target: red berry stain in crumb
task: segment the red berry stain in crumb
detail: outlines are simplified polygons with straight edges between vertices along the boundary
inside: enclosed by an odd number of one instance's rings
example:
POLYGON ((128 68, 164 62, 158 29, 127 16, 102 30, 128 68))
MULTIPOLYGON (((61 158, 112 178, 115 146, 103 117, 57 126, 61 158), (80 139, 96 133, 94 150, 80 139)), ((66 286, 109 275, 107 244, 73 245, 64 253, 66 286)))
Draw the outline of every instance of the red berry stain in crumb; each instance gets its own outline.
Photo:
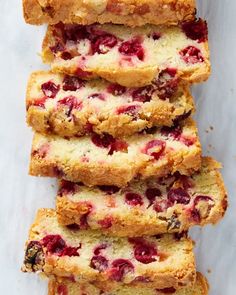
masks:
POLYGON ((108 261, 105 257, 101 255, 96 255, 98 256, 93 256, 90 263, 90 267, 94 269, 99 271, 100 272, 105 271, 108 267, 108 261))
POLYGON ((98 186, 100 190, 101 190, 107 194, 110 195, 117 193, 120 189, 119 187, 115 186, 110 186, 104 185, 102 186, 98 186))
POLYGON ((156 198, 161 196, 162 195, 160 190, 157 188, 148 188, 145 193, 145 195, 149 201, 149 207, 155 202, 156 198))
POLYGON ((58 192, 58 195, 61 196, 69 194, 71 194, 75 193, 76 187, 76 183, 71 182, 66 180, 61 180, 60 188, 58 192))
POLYGON ((126 91, 126 87, 122 86, 118 84, 110 84, 107 88, 107 92, 113 94, 111 95, 118 96, 124 94, 126 91))
POLYGON ((141 238, 130 238, 129 241, 130 243, 134 244, 134 255, 136 259, 137 260, 142 263, 144 264, 148 264, 156 261, 156 257, 158 256, 157 250, 155 246, 147 241, 141 238))
POLYGON ((112 217, 108 216, 109 217, 105 217, 104 219, 98 221, 98 223, 101 227, 103 229, 107 229, 111 227, 112 227, 113 219, 112 217))
POLYGON ((92 75, 90 72, 84 70, 79 67, 78 67, 75 72, 75 75, 81 78, 84 78, 85 79, 92 75))
POLYGON ((132 39, 121 43, 121 44, 118 49, 121 54, 126 55, 133 56, 137 56, 138 59, 142 61, 144 60, 144 47, 143 49, 141 38, 137 37, 132 39))
POLYGON ((64 91, 76 91, 81 88, 85 86, 85 81, 82 80, 77 77, 71 76, 65 76, 62 83, 63 83, 63 85, 62 87, 64 91))
POLYGON ((143 205, 143 201, 142 196, 136 193, 129 192, 125 194, 125 202, 129 205, 131 206, 135 206, 139 205, 139 206, 143 205))
POLYGON ((100 54, 106 54, 111 49, 117 45, 118 41, 116 37, 114 35, 104 32, 100 35, 96 36, 92 38, 92 46, 91 44, 93 54, 97 53, 100 54))
POLYGON ((40 146, 38 150, 33 152, 34 156, 36 153, 38 157, 39 156, 40 158, 44 158, 46 157, 48 153, 50 148, 50 144, 48 143, 44 143, 44 144, 40 146))
POLYGON ((80 243, 79 247, 73 247, 67 246, 65 242, 60 235, 46 235, 41 241, 42 245, 47 248, 47 250, 50 254, 54 254, 60 256, 79 256, 78 250, 81 248, 81 244, 80 243))
POLYGON ((182 23, 182 29, 188 38, 192 39, 193 40, 197 40, 199 43, 207 41, 208 37, 208 29, 206 21, 201 20, 203 19, 197 19, 199 20, 191 21, 190 21, 182 23))
POLYGON ((126 114, 131 116, 135 118, 137 118, 139 110, 140 110, 141 106, 137 105, 129 105, 127 106, 122 106, 118 108, 117 109, 117 114, 126 114))
POLYGON ((93 93, 95 94, 90 94, 88 97, 88 99, 98 99, 104 101, 105 101, 105 97, 104 94, 100 93, 93 93))
POLYGON ((44 83, 41 85, 41 89, 45 96, 49 98, 55 98, 60 89, 60 85, 57 85, 51 81, 47 81, 49 82, 44 83))
POLYGON ((66 97, 58 101, 57 104, 58 105, 60 106, 61 105, 65 106, 69 109, 66 112, 66 114, 69 118, 71 115, 71 113, 73 109, 75 109, 80 110, 82 107, 82 101, 80 101, 74 96, 69 96, 67 97, 66 97))
POLYGON ((116 281, 121 281, 126 274, 130 272, 133 272, 134 268, 133 264, 128 260, 124 259, 117 259, 112 262, 112 267, 109 272, 110 274, 110 278, 116 281))
POLYGON ((204 59, 201 53, 200 49, 197 48, 193 46, 188 46, 179 52, 180 55, 184 62, 186 62, 188 64, 194 64, 204 62, 204 59))
POLYGON ((176 291, 176 289, 172 287, 168 288, 160 289, 156 289, 156 290, 158 293, 169 294, 174 294, 176 291))
POLYGON ((187 205, 190 201, 191 197, 190 196, 184 189, 180 188, 173 188, 175 189, 170 189, 167 195, 168 200, 173 204, 177 203, 178 204, 182 204, 187 205))
POLYGON ((161 140, 156 140, 149 141, 146 145, 142 151, 142 152, 151 156, 156 160, 158 160, 160 158, 164 151, 166 147, 166 142, 161 140))
POLYGON ((68 295, 68 290, 66 285, 59 285, 57 289, 57 291, 58 295, 68 295))
POLYGON ((153 92, 154 92, 154 87, 152 85, 148 85, 150 86, 147 86, 135 89, 132 93, 133 102, 134 101, 145 102, 149 102, 151 100, 153 92))

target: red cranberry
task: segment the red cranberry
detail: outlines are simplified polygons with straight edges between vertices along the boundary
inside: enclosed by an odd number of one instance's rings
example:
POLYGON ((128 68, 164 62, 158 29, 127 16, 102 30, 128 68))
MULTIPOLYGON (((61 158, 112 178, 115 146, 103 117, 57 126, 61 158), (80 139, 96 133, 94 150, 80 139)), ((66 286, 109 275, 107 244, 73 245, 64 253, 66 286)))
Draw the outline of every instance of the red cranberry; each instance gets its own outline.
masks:
POLYGON ((70 224, 66 226, 69 230, 76 231, 78 231, 80 228, 78 224, 72 223, 74 224, 70 224))
POLYGON ((45 107, 45 103, 48 98, 46 96, 40 99, 35 100, 32 105, 35 106, 37 106, 43 108, 45 107))
POLYGON ((156 261, 157 251, 155 247, 144 240, 142 239, 130 239, 130 242, 134 243, 134 255, 136 259, 137 260, 142 263, 144 264, 148 264, 152 262, 156 261))
POLYGON ((99 271, 100 272, 105 271, 108 267, 108 261, 104 256, 98 255, 97 256, 93 256, 90 263, 90 267, 92 267, 94 269, 99 271))
POLYGON ((111 155, 115 152, 119 152, 118 151, 122 152, 126 152, 128 147, 128 145, 125 141, 116 139, 114 142, 113 141, 110 147, 110 149, 108 153, 110 155, 111 155))
POLYGON ((42 92, 43 90, 44 95, 48 97, 49 98, 55 98, 60 89, 60 85, 56 85, 56 84, 50 81, 47 82, 42 84, 41 87, 42 92))
POLYGON ((126 87, 122 86, 118 84, 110 84, 107 88, 108 93, 110 93, 116 96, 118 96, 124 94, 126 91, 126 87))
POLYGON ((149 206, 150 206, 155 202, 156 198, 156 197, 160 197, 161 195, 161 191, 157 188, 148 188, 145 193, 146 196, 149 201, 149 206))
POLYGON ((63 90, 66 91, 76 91, 82 87, 84 87, 85 83, 85 82, 77 77, 71 76, 65 76, 63 80, 63 90))
POLYGON ((57 289, 57 294, 60 295, 68 295, 68 290, 66 285, 59 285, 57 289))
POLYGON ((100 255, 100 252, 108 247, 107 246, 106 244, 102 244, 100 245, 96 247, 95 246, 94 253, 96 256, 100 255))
POLYGON ((194 21, 184 22, 182 25, 182 29, 185 33, 187 37, 193 40, 198 40, 198 42, 204 42, 207 40, 208 36, 208 30, 206 21, 201 20, 203 19, 199 19, 194 21))
POLYGON ((166 200, 158 200, 160 201, 156 201, 153 206, 153 208, 157 213, 164 212, 170 207, 171 207, 172 203, 171 205, 170 201, 166 200))
POLYGON ((69 118, 73 109, 81 109, 82 107, 82 101, 78 101, 78 99, 74 96, 69 96, 67 97, 66 97, 62 99, 57 102, 59 106, 60 105, 63 105, 68 107, 68 111, 67 109, 66 114, 69 118))
POLYGON ((170 189, 167 195, 168 200, 172 203, 174 204, 174 203, 187 205, 190 201, 190 196, 186 191, 181 188, 176 188, 174 189, 170 189))
POLYGON ((137 105, 131 105, 127 106, 122 106, 117 109, 117 114, 126 114, 132 116, 136 118, 138 115, 139 109, 140 111, 141 106, 137 105))
POLYGON ((110 274, 110 278, 116 281, 121 281, 124 276, 125 275, 130 272, 133 272, 134 268, 133 264, 128 260, 124 259, 117 259, 112 262, 112 266, 110 274))
POLYGON ((168 99, 166 98, 171 98, 176 91, 178 87, 179 78, 176 76, 177 70, 174 68, 166 68, 166 69, 160 72, 157 80, 154 81, 154 85, 156 86, 157 90, 158 97, 163 100, 168 99))
POLYGON ((153 157, 154 157, 155 160, 158 160, 160 158, 164 151, 166 146, 166 142, 161 140, 156 140, 158 139, 154 140, 153 140, 147 143, 143 151, 145 153, 153 157))
POLYGON ((132 206, 143 205, 143 201, 142 196, 136 193, 128 192, 130 193, 126 193, 125 197, 125 201, 128 205, 132 206))
POLYGON ((64 51, 66 52, 61 53, 60 57, 64 60, 71 60, 72 59, 72 55, 68 52, 64 51))
POLYGON ((200 49, 197 48, 193 46, 188 46, 179 52, 180 55, 183 60, 188 64, 194 64, 205 61, 201 53, 200 49))
POLYGON ((103 219, 98 221, 98 223, 102 228, 103 229, 107 229, 111 227, 112 227, 113 218, 111 217, 107 217, 103 219))
POLYGON ((78 67, 75 72, 75 75, 83 79, 85 79, 89 77, 90 75, 91 77, 91 73, 82 69, 79 67, 78 67))
POLYGON ((70 256, 68 257, 76 256, 80 256, 78 252, 78 251, 81 247, 81 243, 79 247, 71 247, 69 246, 63 249, 59 256, 70 256))
POLYGON ((58 195, 61 196, 69 194, 73 194, 74 193, 76 188, 76 184, 72 182, 64 180, 61 180, 60 191, 59 189, 58 195))
POLYGON ((192 138, 188 137, 182 136, 180 138, 180 142, 181 142, 187 146, 189 146, 187 147, 191 146, 196 142, 196 138, 194 137, 190 137, 192 138))
POLYGON ((63 32, 65 39, 65 41, 70 40, 76 42, 84 39, 88 39, 89 38, 89 34, 86 26, 78 25, 66 25, 63 32))
POLYGON ((201 195, 197 195, 199 196, 196 196, 194 200, 194 204, 195 206, 199 204, 198 203, 202 201, 209 202, 213 202, 213 201, 212 197, 201 195))
POLYGON ((106 192, 106 194, 111 195, 117 193, 120 189, 119 187, 115 186, 107 186, 103 185, 105 186, 98 186, 100 187, 98 188, 104 192, 106 192))
POLYGON ((59 254, 66 248, 66 244, 64 240, 62 239, 60 235, 46 235, 41 241, 43 246, 47 248, 47 251, 52 254, 59 254))
POLYGON ((183 231, 181 232, 174 233, 174 238, 178 241, 185 237, 186 239, 188 235, 188 232, 187 231, 183 231))
POLYGON ((181 184, 181 186, 185 189, 183 190, 187 190, 194 187, 194 183, 190 177, 183 175, 179 175, 177 178, 177 179, 181 184))
POLYGON ((105 54, 106 53, 112 48, 116 46, 118 42, 117 38, 113 35, 108 33, 104 33, 103 35, 98 36, 95 38, 94 39, 92 43, 92 50, 93 54, 97 53, 101 54, 105 54))
POLYGON ((98 99, 104 101, 105 99, 104 94, 100 93, 95 93, 90 95, 89 94, 88 99, 98 99))
POLYGON ((142 46, 140 38, 137 37, 130 40, 123 42, 122 43, 119 47, 119 52, 124 55, 137 56, 139 60, 143 61, 144 59, 144 50, 142 46))
POLYGON ((177 116, 173 122, 175 126, 176 125, 180 122, 186 119, 191 115, 192 111, 191 110, 189 111, 177 116))
POLYGON ((93 134, 91 139, 93 143, 94 144, 99 147, 102 148, 106 148, 110 147, 113 142, 115 142, 115 140, 112 136, 108 134, 103 134, 105 135, 101 136, 97 134, 93 134))
POLYGON ((176 289, 172 287, 168 288, 160 289, 156 289, 157 292, 160 292, 164 294, 174 294, 176 291, 176 289))
POLYGON ((57 54, 59 52, 63 52, 65 50, 65 46, 62 44, 63 43, 58 41, 54 46, 49 47, 51 51, 55 54, 57 54))
POLYGON ((152 39, 155 41, 159 40, 161 37, 161 33, 157 32, 155 32, 151 34, 152 39))
POLYGON ((179 125, 175 125, 171 127, 167 127, 167 126, 161 128, 161 134, 162 136, 171 137, 176 140, 179 140, 182 133, 182 130, 180 126, 179 125))
POLYGON ((134 101, 145 102, 149 102, 151 100, 154 89, 152 85, 148 85, 150 86, 147 86, 135 89, 132 93, 133 102, 134 101))

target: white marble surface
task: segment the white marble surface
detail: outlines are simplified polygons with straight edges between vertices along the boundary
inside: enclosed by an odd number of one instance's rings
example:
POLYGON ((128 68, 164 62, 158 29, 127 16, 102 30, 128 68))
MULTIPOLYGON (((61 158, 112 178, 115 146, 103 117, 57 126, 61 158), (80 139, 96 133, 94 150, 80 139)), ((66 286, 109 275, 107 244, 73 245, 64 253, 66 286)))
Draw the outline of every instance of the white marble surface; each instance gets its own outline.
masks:
MULTIPOLYGON (((0 0, 1 5, 0 14, 1 23, 0 30, 0 59, 1 63, 0 82, 0 91, 1 95, 0 110, 0 191, 1 198, 0 215, 0 293, 7 295, 41 295, 46 294, 46 284, 33 275, 21 274, 20 267, 22 262, 24 244, 28 230, 38 207, 53 207, 54 203, 55 188, 53 180, 34 178, 27 175, 32 133, 25 123, 25 110, 24 99, 26 83, 29 73, 43 67, 39 58, 36 53, 40 51, 44 28, 25 25, 22 16, 20 0, 14 0, 8 1, 0 0)), ((236 138, 235 134, 236 120, 236 99, 235 95, 236 75, 236 0, 199 0, 200 14, 209 21, 210 41, 213 70, 212 75, 208 82, 203 85, 195 86, 193 90, 197 105, 197 119, 204 151, 206 155, 210 154, 224 164, 223 173, 229 194, 230 206, 225 218, 217 227, 208 226, 202 230, 198 229, 191 230, 197 244, 196 249, 198 269, 205 273, 211 284, 211 295, 236 295, 236 222, 235 218, 236 202, 236 177, 236 138), (209 126, 213 126, 215 130, 206 132, 209 126)))

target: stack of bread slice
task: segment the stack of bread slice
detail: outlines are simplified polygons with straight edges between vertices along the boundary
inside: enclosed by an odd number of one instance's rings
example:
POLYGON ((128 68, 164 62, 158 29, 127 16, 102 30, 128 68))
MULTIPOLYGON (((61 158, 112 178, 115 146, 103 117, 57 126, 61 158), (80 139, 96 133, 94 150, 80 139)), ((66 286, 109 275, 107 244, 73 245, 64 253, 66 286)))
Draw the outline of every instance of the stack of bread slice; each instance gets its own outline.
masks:
POLYGON ((34 131, 30 164, 30 175, 58 178, 58 192, 56 198, 56 209, 40 209, 31 228, 26 246, 22 271, 42 273, 49 278, 48 295, 150 295, 165 294, 188 295, 208 295, 208 284, 204 276, 197 272, 193 250, 194 243, 188 235, 188 229, 195 225, 215 224, 222 219, 227 208, 226 190, 219 170, 221 165, 209 157, 203 157, 196 124, 191 117, 195 109, 190 90, 191 84, 204 81, 210 76, 210 69, 207 23, 195 17, 196 5, 194 0, 65 0, 23 0, 24 14, 27 23, 38 25, 47 23, 48 27, 42 46, 42 59, 52 69, 32 73, 29 79, 26 98, 27 121, 34 131))

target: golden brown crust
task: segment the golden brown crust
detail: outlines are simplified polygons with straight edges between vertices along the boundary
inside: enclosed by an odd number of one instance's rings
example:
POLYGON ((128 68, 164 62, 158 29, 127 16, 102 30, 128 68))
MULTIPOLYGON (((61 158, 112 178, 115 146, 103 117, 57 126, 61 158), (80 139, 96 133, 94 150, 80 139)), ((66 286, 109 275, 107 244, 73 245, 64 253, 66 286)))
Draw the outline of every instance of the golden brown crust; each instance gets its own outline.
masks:
MULTIPOLYGON (((143 153, 136 149, 136 144, 132 142, 132 138, 126 138, 127 142, 131 141, 127 152, 120 152, 108 157, 94 161, 87 160, 83 162, 81 159, 87 156, 84 154, 80 157, 76 156, 73 161, 71 158, 72 153, 76 154, 80 151, 79 146, 86 141, 90 153, 95 148, 96 153, 105 151, 102 149, 98 149, 92 144, 89 137, 85 137, 81 139, 61 139, 56 136, 46 136, 36 133, 33 140, 30 167, 29 173, 34 176, 61 177, 68 180, 76 182, 81 181, 88 186, 97 185, 111 185, 124 186, 135 177, 139 176, 144 179, 154 175, 160 177, 178 172, 184 175, 189 175, 200 168, 201 162, 201 146, 199 140, 195 123, 190 118, 182 124, 187 130, 191 130, 192 136, 194 136, 194 143, 191 147, 175 148, 170 148, 160 161, 153 161, 153 157, 148 156, 147 154, 143 153), (58 156, 55 157, 53 147, 50 154, 40 155, 39 149, 43 144, 49 147, 56 146, 58 156), (75 147, 69 153, 71 144, 75 147)), ((152 135, 147 137, 147 142, 156 138, 152 135)))
MULTIPOLYGON (((189 86, 180 84, 173 98, 169 100, 163 100, 155 97, 149 102, 141 104, 141 108, 138 113, 139 118, 134 120, 133 116, 126 114, 115 114, 116 105, 108 109, 110 98, 97 112, 97 107, 87 104, 83 106, 82 110, 73 110, 73 119, 68 119, 65 113, 65 109, 56 107, 50 108, 35 106, 33 103, 43 95, 39 90, 35 93, 34 89, 40 86, 40 82, 54 81, 54 79, 62 79, 63 76, 55 74, 51 72, 39 71, 31 74, 28 84, 26 96, 27 120, 28 124, 37 132, 48 134, 56 134, 63 137, 80 136, 85 135, 88 131, 87 125, 90 123, 94 131, 99 134, 108 133, 115 137, 128 136, 140 131, 146 128, 150 128, 154 126, 172 126, 174 122, 183 116, 194 112, 194 102, 189 90, 189 86)), ((88 101, 87 97, 82 97, 74 92, 69 92, 80 100, 84 99, 88 101)), ((101 93, 105 92, 108 84, 101 81, 102 88, 101 93)), ((88 87, 92 87, 90 82, 88 82, 88 87)))
MULTIPOLYGON (((66 280, 61 280, 57 278, 57 280, 53 279, 50 279, 48 285, 48 295, 60 295, 59 291, 66 290, 66 295, 72 295, 74 294, 79 295, 83 295, 86 290, 86 295, 99 295, 101 290, 101 289, 97 288, 92 285, 86 284, 83 285, 66 280)), ((201 273, 197 272, 197 276, 195 284, 191 287, 187 287, 181 290, 178 290, 173 294, 178 295, 208 295, 209 287, 207 280, 201 273)), ((141 288, 124 287, 121 289, 113 290, 109 290, 109 295, 158 295, 157 290, 153 289, 141 288)), ((102 294, 107 295, 106 292, 102 294)))
MULTIPOLYGON (((77 199, 71 195, 63 194, 63 181, 61 182, 62 186, 60 186, 56 204, 58 220, 61 225, 80 224, 80 220, 83 215, 88 214, 90 209, 85 201, 89 202, 95 208, 88 217, 88 224, 93 229, 100 229, 103 233, 115 236, 131 236, 154 235, 169 232, 179 232, 188 230, 191 226, 196 225, 203 226, 210 223, 215 224, 223 217, 227 208, 227 196, 221 174, 218 170, 219 164, 211 158, 205 157, 202 161, 202 167, 200 171, 191 177, 191 182, 193 182, 193 191, 191 195, 198 195, 211 197, 214 203, 213 207, 208 207, 207 201, 201 209, 202 213, 200 219, 196 221, 191 216, 191 210, 195 208, 191 201, 189 206, 183 208, 182 205, 175 205, 169 208, 167 212, 157 214, 150 208, 144 210, 143 206, 132 206, 126 211, 125 203, 123 209, 119 206, 123 204, 125 197, 119 201, 115 198, 120 196, 120 193, 104 197, 104 193, 95 187, 96 191, 91 194, 90 190, 79 186, 77 193, 81 192, 86 197, 82 199, 77 199), (104 220, 110 220, 111 223, 108 228, 100 222, 104 220), (95 197, 99 198, 101 193, 101 199, 102 207, 98 207, 100 203, 96 203, 95 197)), ((134 183, 134 187, 130 184, 128 190, 138 193, 142 196, 142 192, 138 191, 139 184, 134 183)), ((178 186, 178 180, 172 187, 178 186)), ((123 195, 127 191, 124 189, 123 195)))
MULTIPOLYGON (((46 254, 46 249, 43 248, 45 255, 44 265, 41 270, 48 276, 56 276, 64 278, 69 278, 73 277, 75 281, 83 283, 85 282, 92 283, 98 287, 102 287, 106 289, 116 288, 122 285, 137 286, 143 286, 143 283, 136 279, 136 275, 141 275, 149 278, 150 282, 145 282, 145 286, 156 288, 168 288, 173 287, 177 289, 194 284, 196 277, 194 253, 193 252, 193 242, 188 238, 182 238, 177 241, 170 235, 165 235, 155 242, 161 249, 164 253, 168 253, 165 259, 149 265, 137 263, 133 260, 132 261, 135 266, 134 272, 124 278, 123 282, 112 280, 110 276, 110 272, 105 271, 99 272, 88 266, 87 260, 92 258, 93 253, 93 249, 97 245, 101 245, 103 241, 107 241, 110 245, 114 246, 114 255, 112 251, 110 259, 116 259, 116 255, 123 255, 123 243, 127 243, 127 239, 109 239, 96 232, 90 232, 86 231, 86 235, 83 231, 74 232, 59 226, 56 221, 56 212, 51 209, 40 209, 37 215, 34 223, 31 228, 27 245, 34 241, 40 241, 45 235, 58 234, 64 237, 66 244, 73 242, 78 245, 79 241, 83 244, 80 251, 82 255, 74 257, 51 255, 46 254), (167 260, 169 255, 173 255, 174 263, 171 259, 167 260), (86 241, 90 244, 87 249, 84 245, 86 241), (92 249, 88 250, 90 246, 92 249)), ((32 272, 32 268, 24 269, 24 271, 32 272)))
POLYGON ((131 26, 140 26, 147 23, 156 24, 176 24, 180 22, 194 19, 196 10, 196 5, 195 0, 123 0, 104 0, 94 1, 88 0, 84 1, 80 0, 23 0, 24 17, 26 22, 31 24, 38 25, 45 23, 54 24, 59 22, 83 24, 83 25, 95 23, 112 23, 123 24, 131 26))

